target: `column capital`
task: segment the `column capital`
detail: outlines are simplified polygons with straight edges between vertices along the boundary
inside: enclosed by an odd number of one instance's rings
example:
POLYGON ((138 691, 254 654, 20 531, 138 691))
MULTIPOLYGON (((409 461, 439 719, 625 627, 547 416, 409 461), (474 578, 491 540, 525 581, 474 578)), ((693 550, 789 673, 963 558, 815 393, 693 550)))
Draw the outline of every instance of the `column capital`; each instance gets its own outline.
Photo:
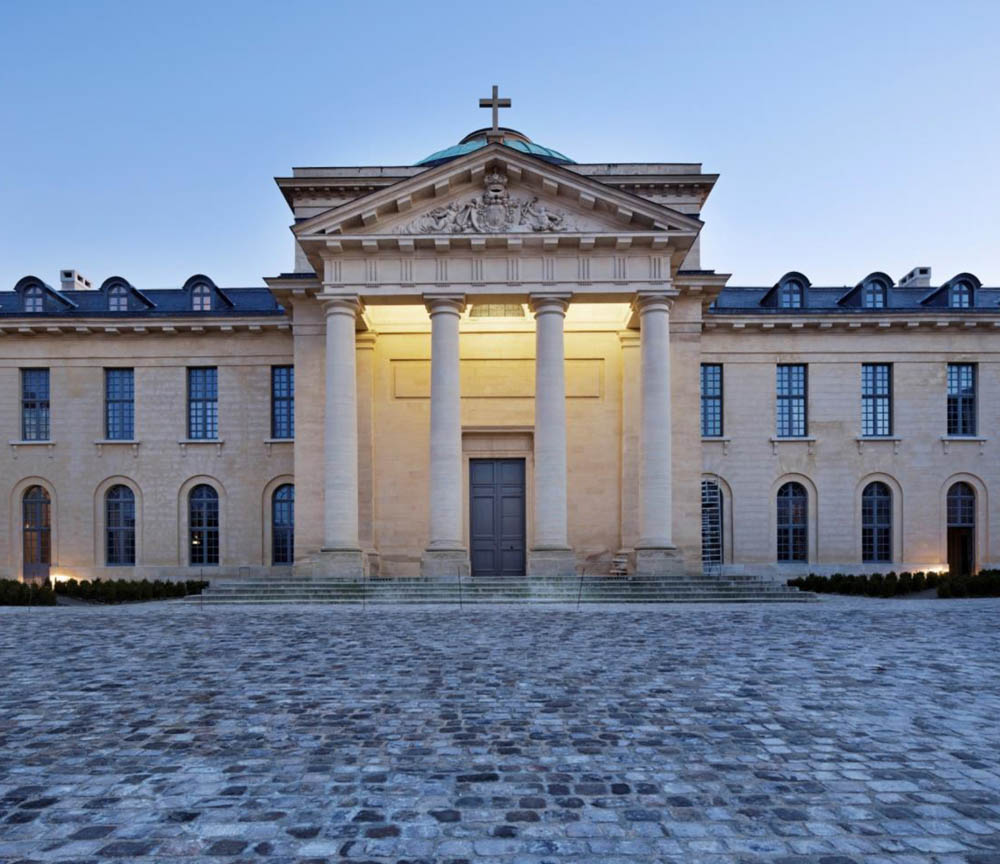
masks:
POLYGON ((671 312, 675 299, 679 295, 679 291, 675 289, 638 291, 633 302, 633 307, 641 316, 650 311, 662 311, 671 312))
POLYGON ((316 295, 322 306, 327 317, 337 314, 357 316, 361 312, 363 305, 357 294, 343 294, 329 293, 325 291, 316 295))
POLYGON ((427 310, 431 316, 442 313, 449 313, 459 315, 464 311, 466 303, 464 294, 423 294, 424 303, 427 310))
POLYGON ((543 292, 530 294, 528 304, 532 312, 536 317, 541 314, 557 313, 565 316, 567 310, 572 298, 572 293, 543 292))

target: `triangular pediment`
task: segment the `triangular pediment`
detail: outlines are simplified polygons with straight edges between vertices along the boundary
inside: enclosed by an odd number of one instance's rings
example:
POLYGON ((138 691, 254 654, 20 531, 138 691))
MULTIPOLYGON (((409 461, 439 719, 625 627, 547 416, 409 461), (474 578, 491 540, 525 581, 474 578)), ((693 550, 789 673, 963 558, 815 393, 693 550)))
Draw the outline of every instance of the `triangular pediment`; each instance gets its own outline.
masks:
POLYGON ((300 242, 323 241, 335 236, 392 236, 562 234, 613 235, 656 232, 692 239, 701 229, 701 220, 611 187, 534 157, 494 144, 298 223, 293 229, 300 242))

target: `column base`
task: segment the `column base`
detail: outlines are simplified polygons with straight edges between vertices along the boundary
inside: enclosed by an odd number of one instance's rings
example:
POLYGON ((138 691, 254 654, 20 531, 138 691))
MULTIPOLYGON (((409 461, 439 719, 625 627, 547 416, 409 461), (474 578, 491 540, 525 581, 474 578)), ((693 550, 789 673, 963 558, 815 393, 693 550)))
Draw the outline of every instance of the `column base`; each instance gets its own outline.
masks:
POLYGON ((468 551, 462 548, 442 549, 427 548, 422 556, 420 570, 421 578, 427 581, 438 582, 467 581, 471 575, 471 569, 468 551))
POLYGON ((576 573, 576 556, 572 549, 568 548, 538 548, 529 550, 527 561, 527 576, 532 579, 554 579, 566 577, 574 577, 576 573))
POLYGON ((636 546, 635 551, 635 574, 639 576, 685 576, 685 564, 683 556, 675 546, 636 546))
POLYGON ((316 553, 296 562, 293 567, 294 576, 315 579, 329 579, 349 581, 362 581, 368 576, 369 557, 360 549, 321 549, 316 553))

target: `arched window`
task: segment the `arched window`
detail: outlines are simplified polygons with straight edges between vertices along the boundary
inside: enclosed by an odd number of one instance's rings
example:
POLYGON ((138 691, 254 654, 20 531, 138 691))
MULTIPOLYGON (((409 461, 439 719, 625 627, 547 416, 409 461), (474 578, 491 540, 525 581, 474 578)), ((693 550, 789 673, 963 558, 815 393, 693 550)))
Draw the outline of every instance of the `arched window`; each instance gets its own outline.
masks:
POLYGON ((192 307, 193 311, 211 311, 212 307, 212 299, 211 290, 209 286, 205 284, 196 284, 192 290, 192 307))
POLYGON ((952 308, 970 308, 972 305, 972 289, 968 282, 961 281, 951 285, 949 293, 949 306, 952 308))
POLYGON ((963 481, 955 483, 950 487, 947 498, 948 523, 949 527, 973 527, 975 523, 975 493, 971 485, 963 481))
POLYGON ((194 487, 189 494, 189 561, 192 566, 214 566, 219 564, 219 501, 218 494, 214 488, 206 484, 201 484, 194 487))
POLYGON ((44 293, 42 288, 37 285, 33 285, 25 290, 23 297, 23 304, 24 312, 29 313, 40 313, 44 311, 44 293))
POLYGON ((703 480, 701 485, 702 495, 702 560, 703 566, 721 565, 724 559, 723 554, 723 499, 720 486, 716 482, 709 480, 703 480))
POLYGON ((781 486, 777 494, 777 560, 790 562, 795 561, 808 561, 808 492, 799 482, 788 482, 781 486))
POLYGON ((48 578, 51 561, 51 515, 50 496, 41 485, 33 485, 25 491, 22 501, 23 547, 23 575, 26 580, 43 580, 48 578))
POLYGON ((867 485, 862 492, 862 561, 867 562, 892 562, 892 493, 887 483, 876 481, 867 485))
POLYGON ((863 290, 863 304, 864 308, 882 309, 886 307, 886 289, 882 282, 877 280, 871 280, 865 283, 863 290))
POLYGON ((949 570, 952 575, 970 576, 974 570, 975 560, 976 494, 972 486, 968 482, 960 481, 952 485, 947 494, 947 547, 949 570))
POLYGON ((283 565, 292 564, 294 559, 294 486, 290 484, 283 484, 276 489, 272 496, 272 565, 283 565))
POLYGON ((115 285, 110 288, 108 296, 108 310, 114 312, 119 312, 128 311, 129 307, 129 300, 128 291, 126 287, 122 285, 115 285))
POLYGON ((789 280, 781 285, 779 291, 779 307, 785 309, 798 309, 802 307, 803 303, 803 297, 802 286, 797 280, 789 280))
POLYGON ((109 488, 105 498, 105 535, 106 565, 111 566, 131 566, 135 564, 136 557, 135 528, 135 495, 129 487, 120 484, 109 488))

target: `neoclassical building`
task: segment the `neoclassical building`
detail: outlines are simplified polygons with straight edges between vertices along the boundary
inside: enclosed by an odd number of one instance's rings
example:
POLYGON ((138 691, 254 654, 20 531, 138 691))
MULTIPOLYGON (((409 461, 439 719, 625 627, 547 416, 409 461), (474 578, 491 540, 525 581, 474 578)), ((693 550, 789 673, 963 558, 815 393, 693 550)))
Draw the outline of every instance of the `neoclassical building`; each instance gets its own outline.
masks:
POLYGON ((410 166, 297 168, 276 182, 294 218, 294 266, 259 287, 221 287, 201 274, 174 288, 153 290, 113 275, 97 287, 74 270, 61 271, 58 288, 30 275, 0 294, 0 421, 8 431, 1 484, 0 577, 163 578, 312 575, 345 578, 557 577, 580 573, 696 574, 704 570, 771 575, 1000 566, 1000 504, 1000 293, 966 272, 935 285, 926 266, 899 279, 873 272, 852 286, 817 286, 793 271, 769 287, 734 287, 700 261, 700 210, 718 178, 689 163, 579 163, 496 123, 410 166))

